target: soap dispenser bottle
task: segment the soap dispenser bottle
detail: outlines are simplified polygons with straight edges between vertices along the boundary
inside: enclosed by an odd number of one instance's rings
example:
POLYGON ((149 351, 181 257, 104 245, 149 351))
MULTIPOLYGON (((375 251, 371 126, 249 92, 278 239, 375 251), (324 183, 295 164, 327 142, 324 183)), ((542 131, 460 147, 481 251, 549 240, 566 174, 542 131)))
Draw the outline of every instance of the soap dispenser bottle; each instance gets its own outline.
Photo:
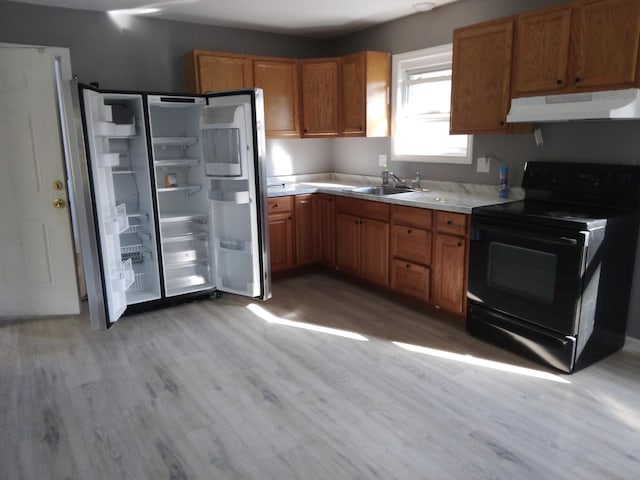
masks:
POLYGON ((382 181, 382 185, 388 185, 389 183, 389 174, 387 165, 386 164, 383 168, 383 170, 381 175, 382 181))

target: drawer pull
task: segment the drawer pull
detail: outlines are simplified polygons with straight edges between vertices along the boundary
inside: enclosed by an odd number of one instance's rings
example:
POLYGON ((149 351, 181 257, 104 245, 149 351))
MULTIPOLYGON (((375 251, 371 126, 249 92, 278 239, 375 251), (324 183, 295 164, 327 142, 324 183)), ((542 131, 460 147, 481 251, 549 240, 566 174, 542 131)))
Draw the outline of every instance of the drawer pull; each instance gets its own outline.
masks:
POLYGON ((407 233, 410 234, 412 233, 412 230, 411 229, 407 229, 407 233))
POLYGON ((406 264, 406 268, 408 269, 412 267, 411 266, 410 264, 406 264))
POLYGON ((446 223, 447 225, 451 225, 453 223, 452 220, 447 220, 446 223))

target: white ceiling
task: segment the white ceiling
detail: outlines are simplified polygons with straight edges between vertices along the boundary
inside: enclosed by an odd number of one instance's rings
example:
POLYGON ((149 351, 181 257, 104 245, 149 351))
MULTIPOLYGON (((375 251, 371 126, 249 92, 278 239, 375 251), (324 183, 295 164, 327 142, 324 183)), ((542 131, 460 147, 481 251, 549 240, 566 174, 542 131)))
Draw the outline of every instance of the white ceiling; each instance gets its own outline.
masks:
POLYGON ((315 37, 333 37, 419 12, 419 4, 432 3, 437 7, 458 0, 274 0, 173 0, 145 3, 145 0, 16 0, 27 3, 87 10, 105 11, 141 8, 158 8, 157 12, 144 14, 147 16, 198 23, 242 28, 279 33, 315 37))

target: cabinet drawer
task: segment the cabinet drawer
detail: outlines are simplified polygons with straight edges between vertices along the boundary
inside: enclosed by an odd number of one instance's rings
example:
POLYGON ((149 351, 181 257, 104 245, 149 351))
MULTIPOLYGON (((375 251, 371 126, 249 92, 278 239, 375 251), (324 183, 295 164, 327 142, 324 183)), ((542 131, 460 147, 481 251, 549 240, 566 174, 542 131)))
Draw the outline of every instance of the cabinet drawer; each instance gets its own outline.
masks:
POLYGON ((391 248, 392 256, 398 258, 418 263, 424 265, 429 265, 431 262, 432 231, 401 225, 393 225, 391 229, 391 248))
POLYGON ((340 213, 344 213, 356 216, 362 218, 366 218, 384 221, 388 221, 390 208, 388 204, 380 202, 371 201, 341 197, 337 197, 336 202, 337 211, 340 213))
POLYGON ((466 235, 467 231, 468 215, 443 211, 436 211, 436 227, 438 231, 462 235, 466 235))
POLYGON ((408 295, 425 300, 430 300, 430 268, 401 260, 393 259, 391 262, 391 288, 396 292, 408 295))
POLYGON ((278 197, 274 197, 268 198, 268 213, 280 213, 289 212, 293 211, 293 196, 282 196, 278 197))
POLYGON ((431 229, 433 221, 432 219, 433 215, 433 210, 427 209, 395 205, 391 205, 391 218, 393 223, 425 229, 431 229))

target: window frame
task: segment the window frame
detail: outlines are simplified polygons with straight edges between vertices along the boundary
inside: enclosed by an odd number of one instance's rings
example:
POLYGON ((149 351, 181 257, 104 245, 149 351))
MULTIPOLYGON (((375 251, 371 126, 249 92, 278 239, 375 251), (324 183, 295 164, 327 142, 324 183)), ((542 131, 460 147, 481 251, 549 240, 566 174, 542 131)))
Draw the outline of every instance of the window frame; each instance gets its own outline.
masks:
POLYGON ((453 43, 392 55, 392 87, 393 91, 392 100, 391 135, 391 160, 396 161, 431 163, 466 164, 471 166, 473 155, 473 135, 467 135, 467 146, 466 155, 462 156, 454 155, 400 155, 396 153, 397 129, 397 123, 405 97, 405 80, 409 72, 429 70, 437 71, 439 66, 443 70, 452 68, 453 50, 453 43))

